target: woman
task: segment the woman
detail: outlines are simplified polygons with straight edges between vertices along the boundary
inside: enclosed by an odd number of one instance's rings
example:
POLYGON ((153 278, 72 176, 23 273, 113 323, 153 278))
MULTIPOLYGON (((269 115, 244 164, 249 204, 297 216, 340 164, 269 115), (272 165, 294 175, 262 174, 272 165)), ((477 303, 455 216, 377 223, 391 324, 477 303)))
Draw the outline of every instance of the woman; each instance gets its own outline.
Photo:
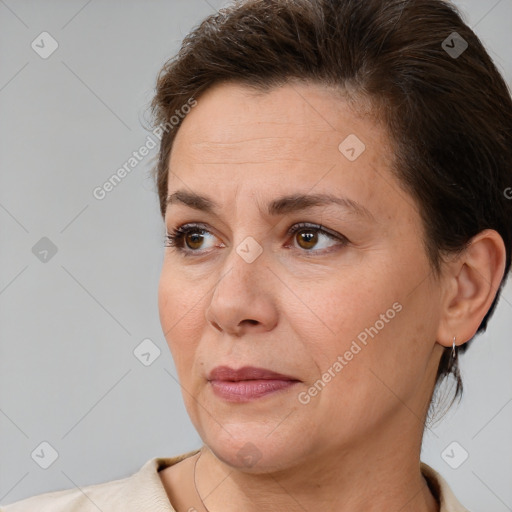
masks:
POLYGON ((152 106, 161 142, 156 178, 161 210, 168 236, 158 294, 161 324, 176 365, 188 414, 205 444, 201 449, 175 457, 151 459, 131 478, 29 498, 3 508, 5 512, 32 510, 177 511, 327 511, 394 510, 403 512, 466 511, 440 474, 420 461, 421 442, 434 390, 448 374, 457 378, 457 396, 462 390, 457 357, 488 324, 509 271, 512 240, 512 142, 512 101, 506 85, 483 46, 452 5, 441 0, 271 0, 247 0, 212 16, 186 37, 179 54, 162 68, 152 106))

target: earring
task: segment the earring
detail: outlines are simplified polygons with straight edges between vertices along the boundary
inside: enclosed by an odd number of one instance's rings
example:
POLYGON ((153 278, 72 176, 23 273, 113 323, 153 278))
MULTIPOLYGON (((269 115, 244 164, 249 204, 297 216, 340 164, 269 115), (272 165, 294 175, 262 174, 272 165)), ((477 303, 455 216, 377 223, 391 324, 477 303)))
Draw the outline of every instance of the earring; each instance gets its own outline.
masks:
POLYGON ((456 347, 455 342, 456 338, 454 335, 453 339, 452 352, 452 358, 454 358, 455 359, 457 354, 456 351, 456 347))

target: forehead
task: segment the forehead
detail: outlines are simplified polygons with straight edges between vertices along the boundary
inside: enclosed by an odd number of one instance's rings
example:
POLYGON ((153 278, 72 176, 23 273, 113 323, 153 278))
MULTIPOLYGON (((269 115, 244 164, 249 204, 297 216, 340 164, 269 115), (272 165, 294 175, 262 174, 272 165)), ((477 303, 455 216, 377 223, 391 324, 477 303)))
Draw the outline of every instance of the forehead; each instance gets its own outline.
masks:
POLYGON ((387 211, 400 205, 389 191, 403 195, 390 172, 393 155, 385 129, 371 117, 359 115, 341 95, 328 88, 310 84, 290 84, 262 93, 236 83, 222 83, 213 87, 200 96, 197 104, 184 120, 176 136, 169 160, 168 196, 184 185, 195 192, 219 196, 219 202, 229 201, 232 190, 243 191, 265 190, 270 193, 313 190, 320 193, 340 193, 362 203, 376 199, 387 211))
MULTIPOLYGON (((301 146, 303 142, 321 143, 324 149, 330 148, 337 157, 338 145, 351 133, 371 145, 371 140, 375 139, 374 146, 387 144, 385 129, 371 117, 359 115, 354 109, 356 103, 338 90, 317 84, 289 83, 266 92, 257 91, 239 83, 229 82, 214 85, 199 97, 198 103, 187 116, 178 131, 174 144, 173 154, 182 149, 182 139, 186 139, 186 145, 194 145, 194 152, 201 150, 206 154, 211 150, 225 153, 227 157, 235 156, 235 152, 256 150, 260 159, 271 159, 274 155, 262 150, 273 143, 273 147, 283 153, 291 150, 296 155, 300 149, 303 157, 314 148, 301 146)), ((363 111, 363 103, 357 112, 363 111)))

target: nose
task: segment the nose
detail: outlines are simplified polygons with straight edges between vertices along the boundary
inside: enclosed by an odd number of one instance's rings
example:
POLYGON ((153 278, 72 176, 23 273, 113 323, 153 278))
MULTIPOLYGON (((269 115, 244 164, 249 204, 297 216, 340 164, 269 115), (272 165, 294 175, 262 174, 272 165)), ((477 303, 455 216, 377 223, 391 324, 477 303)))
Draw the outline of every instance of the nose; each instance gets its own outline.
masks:
POLYGON ((275 292, 277 284, 274 276, 267 266, 269 262, 264 251, 253 260, 243 251, 249 247, 242 242, 236 251, 235 247, 225 261, 205 312, 207 321, 212 327, 220 332, 239 337, 246 333, 255 333, 268 331, 273 329, 277 323, 278 315, 275 292))

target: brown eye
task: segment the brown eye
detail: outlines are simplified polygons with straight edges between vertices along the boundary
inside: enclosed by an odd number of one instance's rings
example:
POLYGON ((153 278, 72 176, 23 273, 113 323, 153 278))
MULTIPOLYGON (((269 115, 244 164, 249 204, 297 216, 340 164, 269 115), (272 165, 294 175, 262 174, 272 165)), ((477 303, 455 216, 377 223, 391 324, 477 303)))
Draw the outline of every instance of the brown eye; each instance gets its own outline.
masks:
POLYGON ((168 233, 166 237, 166 246, 174 248, 180 253, 190 255, 197 253, 197 255, 204 254, 206 250, 212 248, 215 237, 211 232, 198 225, 192 225, 184 225, 172 230, 172 233, 168 233), (210 237, 210 247, 208 247, 208 237, 210 237), (203 247, 205 240, 207 245, 203 247))
POLYGON ((187 247, 193 250, 200 249, 201 243, 203 242, 203 238, 204 238, 202 233, 198 231, 190 231, 184 238, 187 247))
POLYGON ((315 225, 304 223, 299 223, 291 227, 288 231, 288 235, 293 237, 294 242, 293 245, 304 252, 308 252, 314 254, 325 252, 325 250, 329 250, 337 245, 342 247, 348 244, 349 240, 342 235, 336 232, 332 232, 320 225, 315 225))
POLYGON ((303 230, 296 233, 297 241, 298 245, 302 248, 308 250, 314 248, 318 241, 318 233, 310 229, 306 229, 308 230, 303 230))

